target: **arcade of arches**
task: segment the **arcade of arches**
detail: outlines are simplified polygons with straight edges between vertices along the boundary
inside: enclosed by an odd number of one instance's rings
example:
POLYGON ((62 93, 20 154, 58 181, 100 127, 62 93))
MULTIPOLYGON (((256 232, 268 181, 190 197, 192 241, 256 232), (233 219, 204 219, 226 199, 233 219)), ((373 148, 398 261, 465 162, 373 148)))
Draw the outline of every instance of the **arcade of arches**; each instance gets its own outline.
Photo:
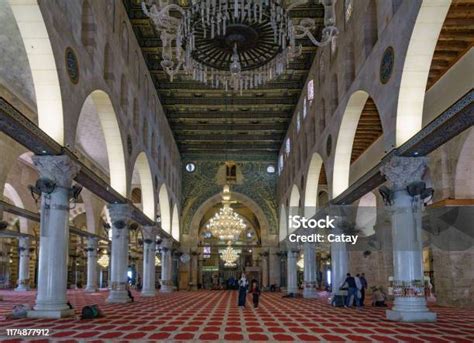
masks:
MULTIPOLYGON (((266 41, 271 26, 258 25, 259 1, 217 1, 226 4, 248 3, 241 13, 243 24, 229 23, 233 33, 223 36, 220 17, 200 21, 214 25, 208 36, 198 27, 196 49, 185 60, 206 56, 206 64, 193 64, 194 72, 175 71, 166 66, 180 49, 171 48, 145 9, 152 4, 176 3, 186 8, 201 1, 147 1, 143 8, 138 0, 0 0, 0 287, 0 338, 27 339, 9 328, 45 328, 38 335, 55 340, 282 341, 474 341, 474 90, 474 2, 470 0, 381 0, 297 1, 269 0, 296 24, 314 23, 307 32, 296 35, 297 50, 287 54, 283 69, 272 51, 278 39, 266 41), (290 215, 316 219, 334 218, 335 229, 319 232, 327 239, 316 242, 295 241, 294 237, 314 238, 314 229, 294 228, 290 215), (217 235, 210 224, 227 205, 244 228, 227 240, 217 235), (260 286, 260 307, 254 308, 249 295, 246 309, 237 308, 238 282, 243 272, 260 286), (337 37, 321 47, 313 43, 327 23, 324 3, 333 3, 337 37), (230 71, 209 72, 214 64, 239 65, 239 73, 232 72, 234 88, 220 85, 219 75, 230 71), (83 306, 97 304, 105 316, 87 321, 79 318, 83 306), (364 274, 368 286, 356 289, 346 274, 364 274), (262 67, 249 81, 246 66, 257 61, 278 67, 262 67), (328 241, 329 236, 358 237, 356 242, 328 241), (222 190, 230 187, 230 201, 222 190)), ((195 43, 187 41, 181 50, 195 43)))

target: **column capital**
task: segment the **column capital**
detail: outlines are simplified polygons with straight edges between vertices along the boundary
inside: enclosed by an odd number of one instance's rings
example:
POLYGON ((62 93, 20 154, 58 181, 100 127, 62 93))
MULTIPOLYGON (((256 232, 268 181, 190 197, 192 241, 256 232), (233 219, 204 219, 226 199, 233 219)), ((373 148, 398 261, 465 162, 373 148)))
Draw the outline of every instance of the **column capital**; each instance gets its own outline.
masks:
POLYGON ((169 238, 163 238, 161 243, 160 246, 162 248, 171 249, 172 245, 173 245, 173 241, 169 238))
POLYGON ((107 207, 112 223, 115 227, 115 223, 120 222, 124 222, 126 226, 130 223, 132 216, 132 210, 129 204, 108 204, 107 207))
POLYGON ((380 169, 381 174, 386 178, 395 190, 405 189, 410 183, 417 181, 421 181, 427 166, 428 161, 428 157, 408 157, 394 156, 389 160, 387 164, 383 165, 380 169))
POLYGON ((145 243, 149 240, 153 241, 155 240, 156 232, 156 226, 143 226, 142 228, 143 236, 145 243))
POLYGON ((95 237, 88 237, 87 243, 88 249, 96 249, 98 245, 98 239, 95 237))
POLYGON ((32 159, 34 164, 38 170, 41 177, 50 179, 56 182, 57 186, 69 188, 74 177, 76 176, 80 169, 78 165, 73 162, 68 156, 64 155, 52 156, 54 155, 36 155, 32 157, 32 159))

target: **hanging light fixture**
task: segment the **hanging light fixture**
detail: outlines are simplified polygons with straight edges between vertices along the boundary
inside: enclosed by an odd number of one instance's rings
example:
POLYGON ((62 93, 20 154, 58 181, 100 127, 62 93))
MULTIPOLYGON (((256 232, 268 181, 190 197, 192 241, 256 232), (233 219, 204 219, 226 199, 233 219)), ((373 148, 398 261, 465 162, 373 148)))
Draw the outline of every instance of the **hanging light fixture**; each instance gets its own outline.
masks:
POLYGON ((109 257, 106 250, 104 250, 101 257, 98 259, 97 263, 104 269, 106 269, 109 265, 110 258, 109 257))
POLYGON ((206 227, 214 237, 224 241, 229 241, 236 240, 246 228, 243 218, 230 207, 231 201, 230 202, 231 197, 229 185, 225 185, 223 190, 222 199, 223 206, 207 223, 206 227))
POLYGON ((230 267, 235 267, 236 265, 236 261, 238 260, 239 256, 238 252, 229 245, 226 248, 226 249, 221 252, 221 259, 225 262, 223 266, 230 267))
POLYGON ((193 79, 209 85, 214 88, 221 88, 239 90, 256 88, 284 73, 288 64, 302 53, 302 47, 296 45, 296 39, 301 39, 307 36, 314 45, 323 46, 334 40, 338 33, 335 23, 335 0, 319 0, 325 11, 324 20, 325 26, 322 32, 322 41, 317 41, 312 33, 316 27, 315 19, 305 18, 295 25, 289 14, 291 9, 307 2, 307 0, 297 1, 287 7, 282 0, 192 0, 190 7, 184 8, 177 4, 161 0, 148 0, 142 3, 143 12, 153 20, 163 45, 161 66, 173 82, 174 76, 182 70, 193 79))

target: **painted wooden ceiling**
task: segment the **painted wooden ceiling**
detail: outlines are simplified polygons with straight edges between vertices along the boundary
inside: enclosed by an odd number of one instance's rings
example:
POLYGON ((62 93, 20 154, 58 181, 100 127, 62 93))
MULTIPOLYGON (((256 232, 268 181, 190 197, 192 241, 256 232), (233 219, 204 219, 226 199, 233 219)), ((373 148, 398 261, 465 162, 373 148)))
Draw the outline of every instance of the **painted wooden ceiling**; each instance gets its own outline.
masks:
MULTIPOLYGON (((172 83, 160 66, 162 44, 151 20, 143 14, 141 7, 141 0, 123 0, 133 28, 165 112, 181 153, 268 153, 277 154, 281 146, 316 52, 316 48, 307 38, 296 42, 303 45, 303 54, 289 65, 287 72, 276 80, 256 89, 243 91, 243 94, 214 89, 180 75, 172 83)), ((300 19, 308 17, 315 18, 317 26, 316 34, 320 33, 323 20, 323 9, 318 0, 309 0, 307 4, 297 7, 291 11, 290 15, 297 24, 300 19)))

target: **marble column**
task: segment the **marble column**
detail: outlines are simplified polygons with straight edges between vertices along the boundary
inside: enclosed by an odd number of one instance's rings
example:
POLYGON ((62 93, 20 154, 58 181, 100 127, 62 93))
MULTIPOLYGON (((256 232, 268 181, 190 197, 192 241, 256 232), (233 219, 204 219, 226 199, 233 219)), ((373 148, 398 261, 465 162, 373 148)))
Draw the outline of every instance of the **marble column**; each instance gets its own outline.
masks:
POLYGON ((303 294, 304 298, 318 298, 317 289, 317 274, 316 255, 316 251, 314 243, 305 243, 304 246, 304 289, 303 294))
POLYGON ((162 260, 161 281, 161 285, 160 292, 171 292, 174 290, 172 278, 172 255, 171 257, 172 240, 167 238, 162 240, 161 247, 162 260))
POLYGON ((198 265, 199 253, 195 252, 197 251, 192 251, 191 254, 191 259, 190 263, 191 269, 191 283, 192 285, 191 290, 197 290, 198 276, 198 265))
POLYGON ((30 251, 29 253, 30 244, 29 237, 20 237, 18 241, 19 251, 19 266, 18 285, 15 291, 28 291, 30 288, 29 265, 30 259, 30 251))
MULTIPOLYGON (((347 250, 346 243, 342 242, 331 242, 331 287, 333 296, 339 289, 343 284, 345 279, 348 272, 348 254, 347 250)), ((338 235, 342 234, 342 230, 337 226, 341 224, 339 222, 333 230, 334 234, 338 235)))
POLYGON ((27 316, 31 318, 60 318, 74 315, 74 310, 70 309, 67 303, 66 293, 67 289, 67 268, 69 233, 69 200, 72 181, 79 170, 78 166, 74 164, 68 156, 33 156, 33 162, 38 170, 40 178, 52 180, 56 184, 51 193, 41 193, 41 215, 39 247, 38 280, 36 302, 33 311, 28 311, 27 316))
POLYGON ((287 253, 287 294, 291 294, 291 293, 295 294, 298 292, 297 277, 297 260, 299 255, 299 251, 293 250, 289 250, 287 253))
POLYGON ((261 253, 261 262, 262 282, 262 288, 267 289, 269 286, 269 253, 266 251, 261 253))
POLYGON ((156 292, 155 287, 155 257, 156 251, 155 228, 152 226, 144 226, 143 229, 144 242, 143 249, 143 270, 142 279, 143 283, 142 292, 141 291, 142 296, 155 296, 156 292))
POLYGON ((110 292, 106 301, 109 303, 126 303, 132 301, 128 296, 127 289, 128 285, 127 281, 128 257, 129 231, 129 226, 132 212, 128 204, 109 204, 108 207, 110 217, 112 224, 112 241, 111 264, 111 277, 110 292))
POLYGON ((414 182, 421 182, 427 163, 427 157, 397 157, 392 158, 388 163, 381 168, 381 173, 385 176, 391 187, 392 197, 386 204, 391 212, 394 276, 394 292, 395 298, 393 308, 386 312, 387 319, 395 321, 414 322, 436 322, 436 313, 429 311, 424 294, 424 281, 421 220, 423 203, 420 196, 413 196, 408 193, 407 186, 414 182))
POLYGON ((87 256, 87 284, 84 292, 96 292, 98 288, 97 283, 97 275, 98 271, 97 266, 97 252, 98 244, 97 239, 93 237, 88 237, 87 256))

